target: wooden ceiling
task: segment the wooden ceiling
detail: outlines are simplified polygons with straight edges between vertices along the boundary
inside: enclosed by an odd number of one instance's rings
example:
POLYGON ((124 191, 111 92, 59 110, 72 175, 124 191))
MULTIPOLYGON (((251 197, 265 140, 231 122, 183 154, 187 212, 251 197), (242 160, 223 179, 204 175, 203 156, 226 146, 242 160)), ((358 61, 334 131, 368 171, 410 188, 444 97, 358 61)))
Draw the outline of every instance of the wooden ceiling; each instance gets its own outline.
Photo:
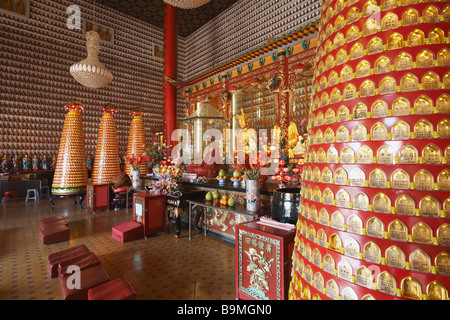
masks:
MULTIPOLYGON (((208 3, 198 8, 192 9, 182 9, 178 8, 177 17, 177 24, 178 36, 187 37, 210 20, 239 0, 211 0, 208 3)), ((97 2, 131 16, 161 28, 163 28, 164 14, 164 7, 165 3, 161 0, 96 0, 97 2)))

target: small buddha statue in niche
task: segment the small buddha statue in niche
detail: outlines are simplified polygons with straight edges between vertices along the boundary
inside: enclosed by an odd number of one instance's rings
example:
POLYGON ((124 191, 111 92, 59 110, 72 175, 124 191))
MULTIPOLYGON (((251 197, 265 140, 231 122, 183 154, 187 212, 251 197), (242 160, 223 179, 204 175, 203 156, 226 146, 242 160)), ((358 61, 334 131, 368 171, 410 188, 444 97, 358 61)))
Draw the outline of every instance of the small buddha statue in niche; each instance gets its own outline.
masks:
POLYGON ((238 119, 241 130, 238 134, 237 139, 238 137, 238 141, 243 141, 244 143, 245 148, 245 152, 248 153, 250 148, 249 149, 250 144, 257 148, 256 133, 253 129, 249 127, 248 120, 248 115, 245 114, 242 108, 241 109, 241 115, 237 114, 234 116, 238 119))

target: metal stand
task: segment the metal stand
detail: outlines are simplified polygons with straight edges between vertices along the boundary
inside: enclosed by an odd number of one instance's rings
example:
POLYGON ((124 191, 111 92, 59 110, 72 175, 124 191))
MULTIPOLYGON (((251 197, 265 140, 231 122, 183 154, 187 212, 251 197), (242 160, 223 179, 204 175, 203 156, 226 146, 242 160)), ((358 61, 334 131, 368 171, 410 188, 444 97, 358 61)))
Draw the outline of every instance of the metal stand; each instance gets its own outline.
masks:
POLYGON ((54 210, 55 205, 54 200, 55 197, 62 198, 73 197, 74 199, 74 204, 76 207, 77 203, 77 199, 79 196, 79 203, 80 209, 83 209, 83 205, 82 204, 86 195, 86 193, 81 193, 83 194, 64 195, 55 195, 51 194, 50 199, 51 205, 52 203, 52 208, 50 209, 54 210))

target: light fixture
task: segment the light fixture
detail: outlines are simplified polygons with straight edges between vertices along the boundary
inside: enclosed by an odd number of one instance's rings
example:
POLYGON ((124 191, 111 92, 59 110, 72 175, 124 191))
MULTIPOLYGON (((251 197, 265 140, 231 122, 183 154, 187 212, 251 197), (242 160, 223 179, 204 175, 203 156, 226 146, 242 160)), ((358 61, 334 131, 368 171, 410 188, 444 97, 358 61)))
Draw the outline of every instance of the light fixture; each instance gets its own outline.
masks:
POLYGON ((211 0, 164 0, 164 2, 173 6, 176 7, 183 9, 193 9, 204 5, 210 1, 211 0))
POLYGON ((95 0, 94 1, 94 5, 93 24, 92 31, 87 31, 86 34, 87 58, 75 64, 70 67, 70 73, 78 82, 87 87, 92 88, 100 88, 106 86, 112 81, 113 77, 111 73, 97 58, 100 48, 101 37, 95 28, 95 0))

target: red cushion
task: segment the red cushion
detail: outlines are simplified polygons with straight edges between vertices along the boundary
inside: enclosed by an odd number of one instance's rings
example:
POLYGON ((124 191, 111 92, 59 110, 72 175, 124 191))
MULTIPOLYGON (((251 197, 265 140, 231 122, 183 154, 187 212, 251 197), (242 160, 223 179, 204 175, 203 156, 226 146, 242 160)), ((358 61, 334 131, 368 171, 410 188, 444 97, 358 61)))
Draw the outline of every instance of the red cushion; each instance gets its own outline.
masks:
POLYGON ((143 229, 143 225, 134 221, 126 221, 112 228, 112 237, 117 240, 123 242, 134 241, 132 240, 142 239, 144 233, 143 229))
POLYGON ((84 244, 72 247, 62 250, 58 252, 52 253, 48 255, 47 262, 48 270, 51 277, 54 278, 58 276, 58 267, 59 263, 70 259, 88 254, 90 251, 84 244))
POLYGON ((108 276, 104 270, 101 264, 95 265, 80 271, 79 275, 79 288, 71 288, 75 284, 74 279, 76 275, 59 278, 60 286, 61 293, 64 300, 88 300, 88 290, 109 280, 108 276))
POLYGON ((127 191, 127 187, 123 186, 125 187, 120 187, 112 190, 116 193, 123 192, 125 192, 127 191))
POLYGON ((124 275, 121 277, 116 279, 110 280, 104 283, 88 290, 88 300, 136 300, 136 293, 133 288, 124 275))
POLYGON ((64 217, 60 216, 55 216, 51 217, 43 219, 40 220, 40 229, 43 229, 43 226, 49 223, 57 222, 58 221, 62 221, 66 223, 67 225, 67 222, 64 217))
POLYGON ((48 229, 57 226, 68 226, 68 224, 66 220, 58 220, 49 222, 41 223, 40 224, 40 230, 48 229))
POLYGON ((40 229, 40 233, 39 237, 42 243, 45 244, 51 244, 63 241, 68 241, 70 238, 70 229, 68 226, 64 225, 53 225, 41 230, 40 229))
POLYGON ((76 266, 81 270, 82 270, 97 264, 101 264, 97 257, 94 253, 90 252, 90 253, 76 257, 60 262, 57 269, 58 271, 58 275, 60 278, 72 274, 72 273, 67 274, 67 268, 72 265, 76 266))

